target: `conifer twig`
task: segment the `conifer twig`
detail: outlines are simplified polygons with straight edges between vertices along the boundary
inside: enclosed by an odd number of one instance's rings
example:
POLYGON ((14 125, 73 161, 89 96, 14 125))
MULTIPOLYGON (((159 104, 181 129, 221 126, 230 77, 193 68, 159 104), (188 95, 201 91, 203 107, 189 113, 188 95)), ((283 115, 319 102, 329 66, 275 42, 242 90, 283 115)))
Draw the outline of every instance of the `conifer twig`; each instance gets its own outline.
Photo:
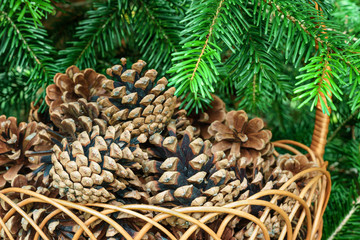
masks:
POLYGON ((75 65, 81 58, 85 52, 97 38, 100 32, 101 33, 105 27, 106 26, 112 21, 116 14, 116 12, 114 12, 98 30, 92 37, 93 38, 90 38, 88 42, 84 48, 76 59, 73 63, 75 65))
POLYGON ((174 43, 171 40, 166 33, 163 28, 156 20, 153 14, 151 12, 150 14, 150 9, 145 5, 144 4, 144 8, 150 17, 151 21, 152 19, 153 24, 157 26, 159 28, 159 32, 161 32, 161 34, 168 42, 171 47, 174 51, 175 52, 177 52, 177 50, 174 43))
POLYGON ((333 240, 336 236, 342 229, 347 223, 356 211, 358 208, 359 203, 360 205, 360 198, 359 196, 356 200, 356 201, 352 208, 339 225, 331 235, 328 239, 329 240, 333 240))
MULTIPOLYGON (((37 56, 36 56, 34 52, 30 47, 28 43, 25 39, 20 31, 16 25, 11 19, 6 12, 2 11, 0 11, 0 12, 10 24, 14 29, 15 31, 19 36, 19 37, 23 43, 26 47, 26 48, 37 64, 41 65, 42 67, 42 63, 39 60, 37 56)), ((44 68, 43 71, 45 71, 44 68)))
POLYGON ((308 35, 314 38, 314 39, 322 44, 325 43, 320 37, 314 36, 310 33, 307 27, 299 20, 289 14, 285 14, 283 10, 282 10, 280 6, 271 1, 265 0, 263 1, 272 7, 274 5, 278 12, 280 13, 295 24, 299 25, 308 35))
POLYGON ((195 75, 196 72, 198 68, 203 55, 208 44, 208 42, 213 30, 213 26, 215 25, 215 22, 218 17, 218 15, 220 11, 222 5, 224 1, 225 0, 221 0, 217 9, 216 13, 214 17, 211 25, 209 31, 208 35, 206 36, 206 40, 201 52, 198 59, 192 75, 190 80, 192 81, 194 79, 195 75))
POLYGON ((339 125, 334 131, 328 139, 327 142, 331 142, 336 136, 337 134, 346 124, 347 123, 356 115, 359 113, 360 109, 359 107, 356 111, 355 111, 339 125))

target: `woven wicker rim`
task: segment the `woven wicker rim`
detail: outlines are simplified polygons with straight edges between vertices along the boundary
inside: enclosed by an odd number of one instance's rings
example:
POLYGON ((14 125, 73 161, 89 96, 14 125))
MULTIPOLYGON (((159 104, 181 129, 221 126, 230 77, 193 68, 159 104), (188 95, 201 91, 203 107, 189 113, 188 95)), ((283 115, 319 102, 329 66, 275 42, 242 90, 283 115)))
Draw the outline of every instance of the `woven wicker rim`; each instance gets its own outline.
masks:
MULTIPOLYGON (((16 213, 21 214, 37 231, 34 240, 38 240, 40 236, 45 240, 49 239, 42 230, 48 221, 58 214, 65 213, 80 226, 73 239, 78 240, 84 231, 91 240, 96 240, 96 238, 89 228, 90 224, 99 219, 111 225, 128 240, 139 240, 153 227, 157 228, 170 239, 174 240, 177 239, 172 233, 158 222, 172 216, 184 219, 192 224, 182 236, 181 240, 188 239, 197 229, 202 229, 215 239, 219 240, 224 232, 227 225, 236 216, 250 220, 256 224, 254 231, 249 240, 255 240, 260 230, 264 239, 269 240, 270 236, 264 224, 264 222, 271 210, 277 211, 285 222, 285 226, 282 229, 279 239, 295 239, 305 219, 307 228, 306 239, 315 239, 316 234, 321 237, 322 219, 321 219, 327 203, 330 191, 330 174, 326 170, 327 165, 322 159, 316 156, 315 152, 308 147, 300 143, 290 140, 282 140, 273 143, 275 147, 284 149, 296 154, 300 153, 295 147, 300 148, 307 151, 310 160, 316 162, 320 167, 307 169, 294 176, 285 183, 277 190, 267 190, 259 192, 244 200, 231 203, 221 207, 189 207, 169 209, 157 206, 139 204, 135 205, 114 206, 107 204, 89 204, 83 205, 71 202, 53 198, 49 198, 37 193, 21 188, 7 188, 0 191, 0 199, 8 203, 12 208, 0 221, 0 231, 2 228, 9 239, 14 239, 5 223, 16 213), (107 215, 116 212, 123 212, 143 220, 147 222, 139 231, 133 239, 118 223, 107 216, 107 215), (42 222, 38 225, 20 208, 24 207, 35 202, 47 203, 57 208, 44 218, 42 222), (302 190, 298 196, 286 190, 292 183, 311 172, 319 172, 302 190), (290 197, 297 201, 289 215, 274 203, 282 196, 290 197), (265 206, 262 216, 258 218, 241 210, 248 205, 258 205, 265 206), (206 222, 222 213, 227 215, 222 222, 216 233, 206 225, 206 222), (28 195, 28 198, 16 204, 5 195, 9 193, 18 193, 28 195), (315 215, 312 219, 310 208, 312 198, 317 188, 321 191, 315 205, 315 215), (83 222, 70 210, 75 209, 92 215, 87 221, 83 222), (138 212, 140 209, 159 213, 151 219, 138 212), (300 208, 300 217, 295 229, 292 228, 291 221, 300 208), (207 213, 202 218, 198 220, 186 214, 197 212, 207 213), (265 196, 272 196, 271 201, 258 200, 265 196), (98 211, 93 208, 103 208, 103 211, 98 211), (306 194, 308 194, 307 200, 303 200, 306 194)), ((275 150, 275 157, 280 154, 275 150)))

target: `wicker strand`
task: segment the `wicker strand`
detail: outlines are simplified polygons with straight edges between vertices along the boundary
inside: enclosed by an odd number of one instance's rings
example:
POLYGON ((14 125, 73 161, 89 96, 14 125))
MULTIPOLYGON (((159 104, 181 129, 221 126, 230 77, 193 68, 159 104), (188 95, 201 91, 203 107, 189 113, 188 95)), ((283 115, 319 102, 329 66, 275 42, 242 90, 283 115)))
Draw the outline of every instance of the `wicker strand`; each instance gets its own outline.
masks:
POLYGON ((322 158, 324 154, 325 150, 325 147, 327 140, 328 129, 330 121, 330 117, 322 112, 320 103, 318 103, 316 111, 315 124, 314 130, 312 138, 311 147, 310 147, 315 153, 318 157, 322 158))
MULTIPOLYGON (((315 124, 312 139, 311 148, 315 153, 318 157, 322 158, 324 154, 327 140, 327 137, 330 120, 330 116, 322 112, 322 106, 321 102, 323 102, 325 105, 330 115, 331 109, 327 102, 327 98, 331 99, 332 97, 331 92, 326 92, 327 96, 325 96, 323 92, 319 91, 320 96, 317 103, 316 107, 316 111, 315 124)), ((322 75, 322 79, 318 84, 320 88, 323 83, 321 82, 325 81, 327 85, 331 87, 331 84, 328 78, 330 77, 328 73, 326 73, 326 76, 322 75)), ((315 8, 318 10, 323 11, 318 4, 319 3, 315 3, 315 8)), ((320 45, 316 39, 316 45, 315 47, 317 51, 320 45)), ((330 65, 326 65, 326 70, 331 71, 330 65)), ((325 29, 325 25, 321 26, 325 29)), ((323 24, 322 22, 318 24, 323 24)), ((325 32, 320 33, 324 34, 325 32)))
POLYGON ((0 224, 1 226, 4 230, 7 236, 10 240, 14 240, 14 239, 11 234, 8 228, 5 224, 3 220, 0 218, 0 224))
MULTIPOLYGON (((232 219, 236 216, 250 220, 256 225, 252 234, 252 239, 256 239, 260 230, 263 232, 263 239, 270 239, 269 235, 264 224, 265 219, 272 209, 279 214, 285 220, 286 226, 282 230, 279 240, 288 239, 295 239, 301 227, 305 224, 307 231, 306 239, 321 239, 322 216, 330 193, 330 176, 326 169, 326 163, 320 158, 308 147, 302 144, 289 140, 275 142, 276 147, 285 149, 291 152, 295 153, 299 150, 289 146, 289 144, 308 151, 310 160, 318 163, 322 167, 308 169, 297 174, 287 181, 277 190, 270 190, 262 191, 253 195, 246 200, 230 203, 222 207, 193 207, 169 209, 156 206, 144 205, 134 205, 114 206, 107 204, 94 204, 82 205, 57 199, 51 199, 37 193, 27 190, 19 188, 11 188, 0 190, 1 194, 16 193, 20 193, 31 196, 30 197, 16 204, 12 204, 13 208, 8 211, 0 224, 1 229, 14 213, 21 211, 21 208, 26 208, 33 205, 33 203, 38 202, 54 206, 56 209, 48 214, 42 221, 39 226, 34 227, 39 230, 34 239, 38 239, 41 234, 41 230, 46 226, 47 222, 59 213, 65 213, 80 226, 73 239, 79 239, 84 231, 88 233, 90 224, 95 221, 102 221, 113 226, 120 234, 125 234, 125 239, 133 239, 123 231, 122 227, 111 221, 107 215, 117 211, 124 212, 144 220, 147 223, 139 230, 134 239, 139 240, 151 229, 155 227, 162 231, 172 240, 175 238, 161 225, 160 221, 172 216, 180 218, 193 224, 183 235, 181 239, 185 239, 193 235, 198 229, 202 229, 206 232, 214 239, 221 239, 226 227, 232 219), (290 185, 306 175, 313 172, 319 173, 306 184, 298 196, 286 190, 290 185), (293 208, 291 213, 288 215, 276 205, 276 200, 283 196, 287 196, 295 200, 296 204, 293 208), (260 205, 265 207, 262 217, 258 218, 241 210, 245 207, 250 205, 260 205), (226 215, 216 232, 210 229, 206 223, 213 218, 222 214, 226 215), (81 212, 85 212, 91 215, 87 221, 76 222, 76 218, 70 210, 74 208, 81 212), (299 221, 294 229, 291 226, 291 222, 300 207, 302 208, 299 221), (321 193, 312 210, 310 212, 311 199, 318 188, 321 193), (136 211, 144 211, 142 210, 160 213, 152 218, 149 218, 136 211), (207 213, 199 220, 194 218, 188 213, 200 212, 207 213), (270 201, 264 201, 259 199, 265 196, 272 196, 270 201), (102 208, 101 212, 95 211, 95 209, 102 208), (316 216, 312 219, 312 213, 316 216), (306 200, 303 199, 307 196, 306 200)), ((91 238, 92 233, 87 235, 91 238)))

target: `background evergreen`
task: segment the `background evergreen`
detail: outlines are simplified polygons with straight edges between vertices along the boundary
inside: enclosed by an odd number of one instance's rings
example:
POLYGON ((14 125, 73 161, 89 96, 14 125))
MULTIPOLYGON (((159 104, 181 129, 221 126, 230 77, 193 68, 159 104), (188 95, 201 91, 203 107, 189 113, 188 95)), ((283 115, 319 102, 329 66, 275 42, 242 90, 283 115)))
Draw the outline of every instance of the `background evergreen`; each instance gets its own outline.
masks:
MULTIPOLYGON (((67 67, 74 64, 81 69, 90 67, 104 74, 106 68, 118 63, 120 57, 126 57, 131 61, 143 59, 153 68, 170 79, 170 83, 177 88, 177 94, 183 98, 185 108, 194 111, 200 111, 208 106, 213 92, 222 97, 227 104, 228 109, 245 109, 250 115, 263 117, 274 134, 273 139, 291 139, 310 145, 314 120, 314 111, 320 92, 332 94, 334 100, 326 99, 333 110, 325 158, 329 163, 333 183, 331 196, 324 218, 324 239, 360 239, 360 211, 360 151, 359 147, 360 67, 360 3, 356 0, 317 1, 307 0, 147 0, 143 1, 127 0, 72 0, 0 0, 0 113, 26 120, 31 100, 38 101, 44 97, 44 88, 51 83, 55 72, 64 72, 67 67), (323 78, 328 78, 332 86, 326 84, 323 78), (326 67, 331 66, 331 73, 326 67)), ((323 111, 327 111, 323 101, 323 111)))

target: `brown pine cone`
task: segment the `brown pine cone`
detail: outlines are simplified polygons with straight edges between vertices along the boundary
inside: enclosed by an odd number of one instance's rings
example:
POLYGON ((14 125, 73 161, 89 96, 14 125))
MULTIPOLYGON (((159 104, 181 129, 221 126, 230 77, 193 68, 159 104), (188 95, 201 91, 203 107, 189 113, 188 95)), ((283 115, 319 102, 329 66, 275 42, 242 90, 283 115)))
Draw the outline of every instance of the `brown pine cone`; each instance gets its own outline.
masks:
POLYGON ((0 118, 0 188, 3 188, 6 184, 11 182, 17 175, 19 173, 25 174, 35 167, 34 165, 30 163, 25 155, 25 151, 32 149, 38 140, 38 136, 36 131, 38 123, 34 122, 29 123, 21 122, 18 126, 16 118, 12 117, 7 118, 3 114, 0 118))
POLYGON ((104 119, 111 125, 121 124, 124 127, 131 123, 133 124, 134 128, 132 132, 132 136, 137 136, 143 133, 148 136, 163 130, 173 114, 177 98, 174 96, 175 88, 166 89, 168 82, 164 77, 156 81, 157 71, 152 69, 142 73, 142 69, 146 64, 144 61, 140 60, 132 65, 131 69, 126 69, 126 59, 122 58, 122 65, 116 65, 107 70, 107 74, 113 77, 114 80, 104 80, 102 87, 106 90, 109 97, 100 97, 96 100, 100 106, 101 116, 104 119))
POLYGON ((65 74, 61 73, 57 73, 54 77, 54 84, 49 85, 46 89, 46 96, 45 101, 49 107, 49 111, 50 115, 57 110, 61 112, 60 104, 64 103, 68 103, 75 102, 79 99, 82 98, 89 100, 94 96, 100 96, 106 92, 101 88, 102 80, 106 78, 104 75, 97 73, 92 69, 87 69, 80 71, 76 66, 72 66, 67 68, 65 74))
MULTIPOLYGON (((57 189, 44 185, 42 180, 42 176, 38 176, 38 177, 29 181, 27 179, 24 175, 19 174, 15 177, 14 177, 11 183, 11 187, 15 187, 33 191, 42 195, 53 198, 59 198, 57 189)), ((29 222, 24 219, 20 214, 16 213, 5 223, 9 229, 11 234, 20 240, 26 240, 33 239, 36 232, 29 222)), ((28 205, 22 208, 35 222, 35 223, 40 224, 43 219, 51 212, 56 209, 55 208, 45 203, 37 202, 28 205)), ((30 197, 26 194, 14 193, 6 194, 9 199, 16 203, 24 200, 30 197)), ((1 201, 1 209, 3 212, 1 217, 3 217, 12 207, 3 201, 1 201)), ((46 234, 50 237, 51 235, 48 230, 48 224, 43 229, 46 234)), ((0 232, 1 239, 7 239, 4 230, 0 232)), ((53 218, 56 219, 60 216, 58 215, 53 218)))
POLYGON ((36 106, 34 101, 32 101, 30 105, 30 109, 28 117, 28 122, 30 122, 34 121, 39 123, 40 122, 45 123, 49 123, 50 121, 49 114, 47 110, 43 111, 45 112, 40 112, 40 110, 39 109, 43 101, 41 100, 36 104, 36 106))
POLYGON ((205 141, 200 138, 194 138, 193 127, 189 126, 185 131, 184 136, 180 141, 177 140, 176 135, 175 121, 169 124, 169 136, 164 138, 159 134, 154 134, 149 140, 154 146, 149 148, 148 151, 150 160, 144 163, 144 171, 148 176, 146 186, 147 191, 153 195, 149 200, 149 204, 157 204, 173 206, 198 206, 202 205, 209 206, 215 205, 220 206, 232 201, 240 192, 240 181, 236 180, 235 173, 231 168, 235 166, 235 161, 229 161, 225 156, 223 152, 212 154, 210 150, 211 145, 209 141, 205 141))
POLYGON ((96 98, 106 95, 106 91, 101 86, 104 79, 107 79, 104 75, 97 73, 92 69, 87 69, 80 71, 76 66, 72 66, 67 69, 65 74, 57 73, 54 78, 55 84, 49 85, 46 90, 46 96, 45 100, 49 108, 50 119, 57 128, 59 128, 61 133, 74 137, 75 132, 91 131, 93 125, 99 125, 101 130, 105 130, 107 125, 105 121, 99 118, 100 112, 98 104, 96 102, 96 98))
MULTIPOLYGON (((143 184, 141 181, 142 174, 136 172, 141 169, 142 162, 147 160, 147 154, 142 151, 139 147, 139 143, 145 141, 146 137, 142 135, 136 138, 131 138, 130 130, 119 131, 120 126, 109 126, 104 135, 100 134, 99 127, 95 125, 90 133, 84 132, 80 133, 74 142, 68 143, 66 138, 52 148, 54 153, 51 156, 52 167, 50 171, 50 175, 53 180, 52 185, 60 189, 60 196, 66 196, 69 201, 74 201, 83 203, 102 202, 107 202, 117 197, 125 201, 133 199, 137 200, 146 199, 147 195, 143 190, 143 184)), ((48 157, 44 157, 43 162, 49 162, 48 157)))
POLYGON ((232 157, 233 156, 237 158, 242 157, 246 158, 249 164, 260 158, 263 155, 269 155, 269 151, 272 147, 268 145, 273 134, 268 130, 263 130, 264 124, 263 120, 259 118, 256 118, 249 120, 247 114, 242 110, 240 111, 231 111, 226 114, 226 122, 222 123, 218 121, 213 122, 208 129, 209 134, 215 138, 215 142, 212 148, 212 152, 221 151, 226 152, 228 157, 232 157))
POLYGON ((300 172, 309 168, 318 167, 316 163, 312 162, 310 162, 308 158, 304 155, 295 155, 285 154, 279 156, 277 161, 277 165, 283 170, 290 171, 295 175, 300 172))

